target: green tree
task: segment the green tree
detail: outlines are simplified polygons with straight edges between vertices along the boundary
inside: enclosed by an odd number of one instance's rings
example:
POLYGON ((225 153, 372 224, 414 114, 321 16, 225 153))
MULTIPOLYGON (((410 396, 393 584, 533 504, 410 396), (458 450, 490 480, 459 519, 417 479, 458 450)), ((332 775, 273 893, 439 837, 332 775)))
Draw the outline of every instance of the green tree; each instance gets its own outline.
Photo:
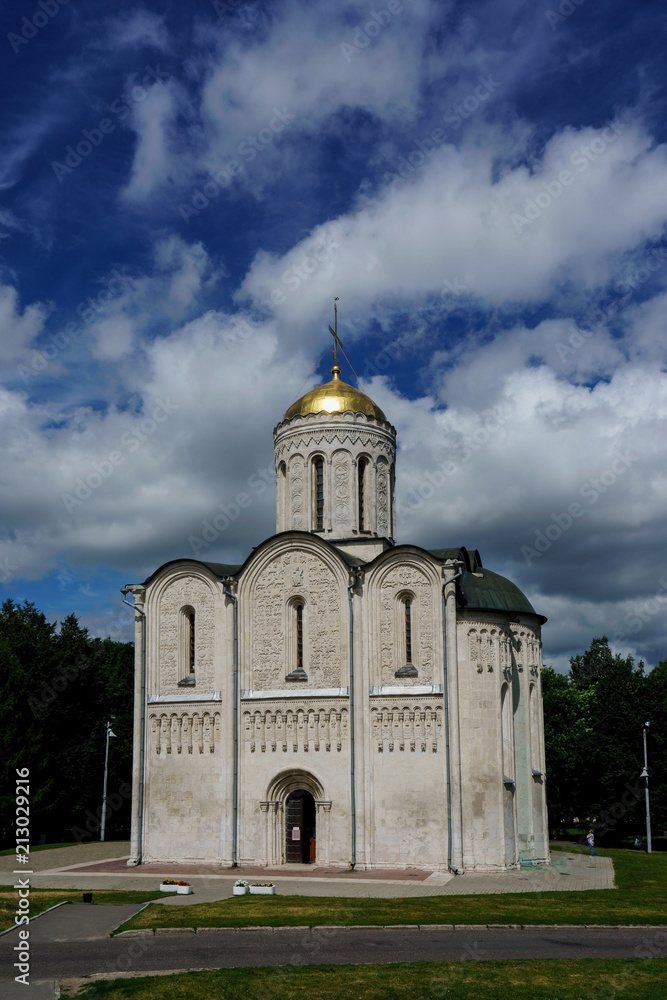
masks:
MULTIPOLYGON (((74 836, 80 839, 97 836, 102 799, 106 720, 112 715, 115 738, 110 741, 108 790, 112 807, 107 819, 107 835, 129 832, 129 785, 131 775, 133 684, 133 644, 91 638, 73 614, 64 618, 58 631, 32 604, 6 601, 0 611, 0 743, 3 816, 11 817, 14 808, 4 809, 13 797, 15 767, 30 768, 31 806, 31 829, 34 843, 43 834, 50 840, 74 836)), ((12 839, 8 828, 2 828, 3 843, 12 839)))
POLYGON ((651 721, 648 733, 648 763, 651 815, 654 832, 667 836, 667 660, 663 660, 646 676, 645 687, 644 721, 651 721))
POLYGON ((542 672, 542 691, 543 695, 548 809, 551 828, 556 830, 570 826, 574 816, 584 812, 585 798, 583 787, 584 770, 582 766, 590 755, 593 737, 588 716, 588 696, 574 685, 569 677, 559 673, 547 666, 542 672))

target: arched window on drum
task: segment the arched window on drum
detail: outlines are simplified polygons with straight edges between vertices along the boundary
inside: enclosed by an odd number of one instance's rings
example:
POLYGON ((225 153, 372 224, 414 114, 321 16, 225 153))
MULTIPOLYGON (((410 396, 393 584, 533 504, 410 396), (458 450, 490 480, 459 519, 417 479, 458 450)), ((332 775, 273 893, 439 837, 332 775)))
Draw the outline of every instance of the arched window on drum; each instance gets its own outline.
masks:
POLYGON ((312 464, 313 472, 313 522, 314 530, 324 530, 325 495, 324 490, 324 460, 320 455, 314 459, 312 464))

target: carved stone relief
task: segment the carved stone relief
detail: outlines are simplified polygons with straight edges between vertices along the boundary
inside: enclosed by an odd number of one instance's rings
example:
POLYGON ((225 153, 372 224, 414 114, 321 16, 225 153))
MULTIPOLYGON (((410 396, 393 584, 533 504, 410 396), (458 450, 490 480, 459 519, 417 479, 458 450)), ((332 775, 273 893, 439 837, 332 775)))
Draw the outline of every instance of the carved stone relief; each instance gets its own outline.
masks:
POLYGON ((351 515, 352 471, 352 464, 351 455, 345 451, 336 451, 333 456, 332 465, 333 487, 333 510, 334 530, 338 531, 347 526, 351 527, 352 520, 351 515))
POLYGON ((415 705, 408 706, 371 707, 371 730, 373 743, 377 745, 377 752, 439 752, 442 748, 442 730, 443 718, 441 706, 415 705))
POLYGON ((389 536, 389 481, 388 464, 384 458, 379 458, 377 464, 377 532, 379 536, 389 536))
POLYGON ((305 468, 303 459, 298 455, 290 461, 289 468, 288 486, 290 494, 291 510, 291 528, 294 530, 305 530, 306 526, 304 510, 304 480, 305 468))
POLYGON ((256 690, 270 690, 283 687, 285 675, 294 667, 286 662, 288 644, 285 629, 290 626, 288 601, 296 596, 304 599, 303 623, 304 633, 304 668, 313 687, 328 688, 341 686, 341 619, 340 590, 334 574, 324 562, 312 553, 297 551, 276 556, 261 572, 254 584, 250 595, 252 622, 251 637, 252 688, 256 690))
POLYGON ((478 673, 488 672, 492 673, 499 668, 503 669, 508 657, 508 639, 501 629, 489 625, 471 628, 468 633, 469 662, 476 667, 478 673))
POLYGON ((410 683, 422 684, 433 682, 434 632, 435 627, 433 595, 437 592, 425 574, 411 566, 396 566, 384 578, 380 592, 380 637, 382 673, 381 683, 385 685, 404 684, 408 687, 410 683), (398 640, 404 624, 395 618, 400 612, 397 596, 402 591, 408 591, 414 595, 412 611, 413 632, 412 636, 413 662, 419 674, 416 678, 396 678, 394 672, 405 664, 399 662, 402 643, 398 640))
POLYGON ((348 737, 349 725, 349 716, 347 707, 329 705, 313 708, 303 702, 296 705, 245 709, 242 718, 242 731, 245 751, 250 753, 281 752, 340 752, 348 737))
POLYGON ((197 687, 201 690, 214 690, 215 609, 214 596, 208 584, 196 576, 180 577, 166 587, 161 596, 159 608, 159 670, 156 694, 176 694, 183 665, 178 663, 179 649, 179 617, 183 606, 191 606, 195 612, 195 675, 197 687))
POLYGON ((158 755, 172 754, 213 753, 220 740, 221 712, 188 712, 177 713, 151 713, 149 717, 150 739, 151 750, 158 755))

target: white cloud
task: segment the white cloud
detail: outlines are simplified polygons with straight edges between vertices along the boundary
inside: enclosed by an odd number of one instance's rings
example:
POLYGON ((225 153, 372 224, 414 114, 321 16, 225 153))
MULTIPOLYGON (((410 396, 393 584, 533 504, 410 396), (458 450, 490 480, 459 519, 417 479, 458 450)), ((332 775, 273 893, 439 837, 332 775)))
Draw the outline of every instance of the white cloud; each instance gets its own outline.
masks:
MULTIPOLYGON (((470 295, 495 305, 514 300, 533 301, 548 296, 556 284, 568 280, 589 288, 607 282, 616 272, 617 256, 660 234, 667 220, 667 149, 653 144, 637 125, 625 127, 618 135, 607 129, 567 129, 552 138, 531 171, 525 166, 509 168, 494 182, 494 147, 440 147, 404 182, 393 185, 349 214, 318 228, 282 257, 258 253, 241 290, 258 302, 266 301, 275 287, 285 289, 284 273, 310 255, 326 230, 341 246, 331 261, 331 280, 344 290, 349 313, 366 318, 378 302, 404 300, 441 292, 446 280, 467 286, 470 295), (567 170, 570 183, 557 180, 567 170)), ((275 310, 283 322, 309 322, 321 312, 321 290, 312 282, 298 297, 290 296, 275 310)))
MULTIPOLYGON (((82 407, 71 409, 31 402, 24 394, 4 392, 0 398, 4 521, 11 529, 0 541, 0 569, 7 567, 11 578, 39 579, 64 557, 74 565, 106 565, 141 575, 166 559, 194 554, 188 536, 202 534, 204 519, 216 516, 219 504, 231 505, 243 490, 251 496, 252 506, 219 544, 241 562, 255 542, 258 523, 266 537, 275 527, 270 474, 265 469, 272 460, 271 431, 308 372, 276 356, 276 333, 270 326, 242 326, 222 314, 209 313, 148 346, 126 375, 122 393, 132 395, 132 412, 113 402, 103 411, 82 407)), ((199 554, 202 559, 217 557, 204 546, 199 554)))
POLYGON ((179 143, 173 142, 175 104, 164 96, 141 108, 133 122, 140 139, 125 197, 138 201, 161 187, 168 178, 181 187, 235 159, 244 167, 252 161, 252 171, 237 173, 239 181, 260 195, 265 181, 304 165, 304 157, 309 157, 310 138, 320 134, 322 123, 338 113, 361 110, 400 127, 408 125, 419 106, 421 83, 443 67, 425 56, 433 23, 443 7, 428 0, 412 0, 382 26, 371 10, 360 12, 357 4, 319 6, 291 2, 272 9, 270 27, 249 37, 243 32, 237 37, 231 20, 204 34, 209 47, 211 37, 219 39, 215 53, 203 47, 194 53, 189 63, 190 98, 180 89, 179 143), (280 139, 260 148, 256 160, 249 142, 275 118, 276 108, 288 120, 290 142, 280 139), (342 47, 358 37, 357 26, 366 24, 366 16, 378 29, 371 28, 366 46, 347 59, 342 47), (303 139, 297 152, 289 147, 298 136, 303 139))
POLYGON ((132 125, 138 136, 138 140, 129 181, 122 192, 122 197, 128 200, 141 201, 150 195, 168 177, 169 167, 169 141, 177 106, 174 86, 168 81, 155 83, 147 93, 143 101, 134 105, 131 119, 132 125))
POLYGON ((106 42, 111 48, 134 48, 145 45, 151 46, 165 52, 169 49, 168 33, 163 18, 146 9, 136 9, 114 18, 109 24, 106 42))
POLYGON ((2 332, 0 339, 0 363, 5 363, 19 359, 39 334, 43 328, 47 313, 47 309, 42 303, 32 304, 21 309, 16 289, 11 285, 0 283, 0 328, 2 332))
POLYGON ((207 252, 201 243, 189 244, 174 234, 157 237, 153 248, 155 267, 152 273, 123 279, 115 282, 114 291, 96 311, 95 319, 90 320, 87 332, 92 342, 91 350, 95 358, 117 360, 130 354, 141 334, 153 326, 158 316, 171 323, 181 320, 197 302, 201 291, 212 286, 222 273, 221 268, 215 268, 207 252))

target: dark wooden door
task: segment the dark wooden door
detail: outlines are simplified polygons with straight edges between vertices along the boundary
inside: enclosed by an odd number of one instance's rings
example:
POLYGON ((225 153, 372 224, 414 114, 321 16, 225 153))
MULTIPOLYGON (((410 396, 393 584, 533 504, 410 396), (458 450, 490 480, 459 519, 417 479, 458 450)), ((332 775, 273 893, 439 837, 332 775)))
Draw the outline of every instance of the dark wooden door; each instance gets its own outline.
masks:
POLYGON ((304 830, 303 825, 303 792, 296 792, 289 796, 286 806, 286 859, 288 863, 303 863, 303 856, 304 830))

